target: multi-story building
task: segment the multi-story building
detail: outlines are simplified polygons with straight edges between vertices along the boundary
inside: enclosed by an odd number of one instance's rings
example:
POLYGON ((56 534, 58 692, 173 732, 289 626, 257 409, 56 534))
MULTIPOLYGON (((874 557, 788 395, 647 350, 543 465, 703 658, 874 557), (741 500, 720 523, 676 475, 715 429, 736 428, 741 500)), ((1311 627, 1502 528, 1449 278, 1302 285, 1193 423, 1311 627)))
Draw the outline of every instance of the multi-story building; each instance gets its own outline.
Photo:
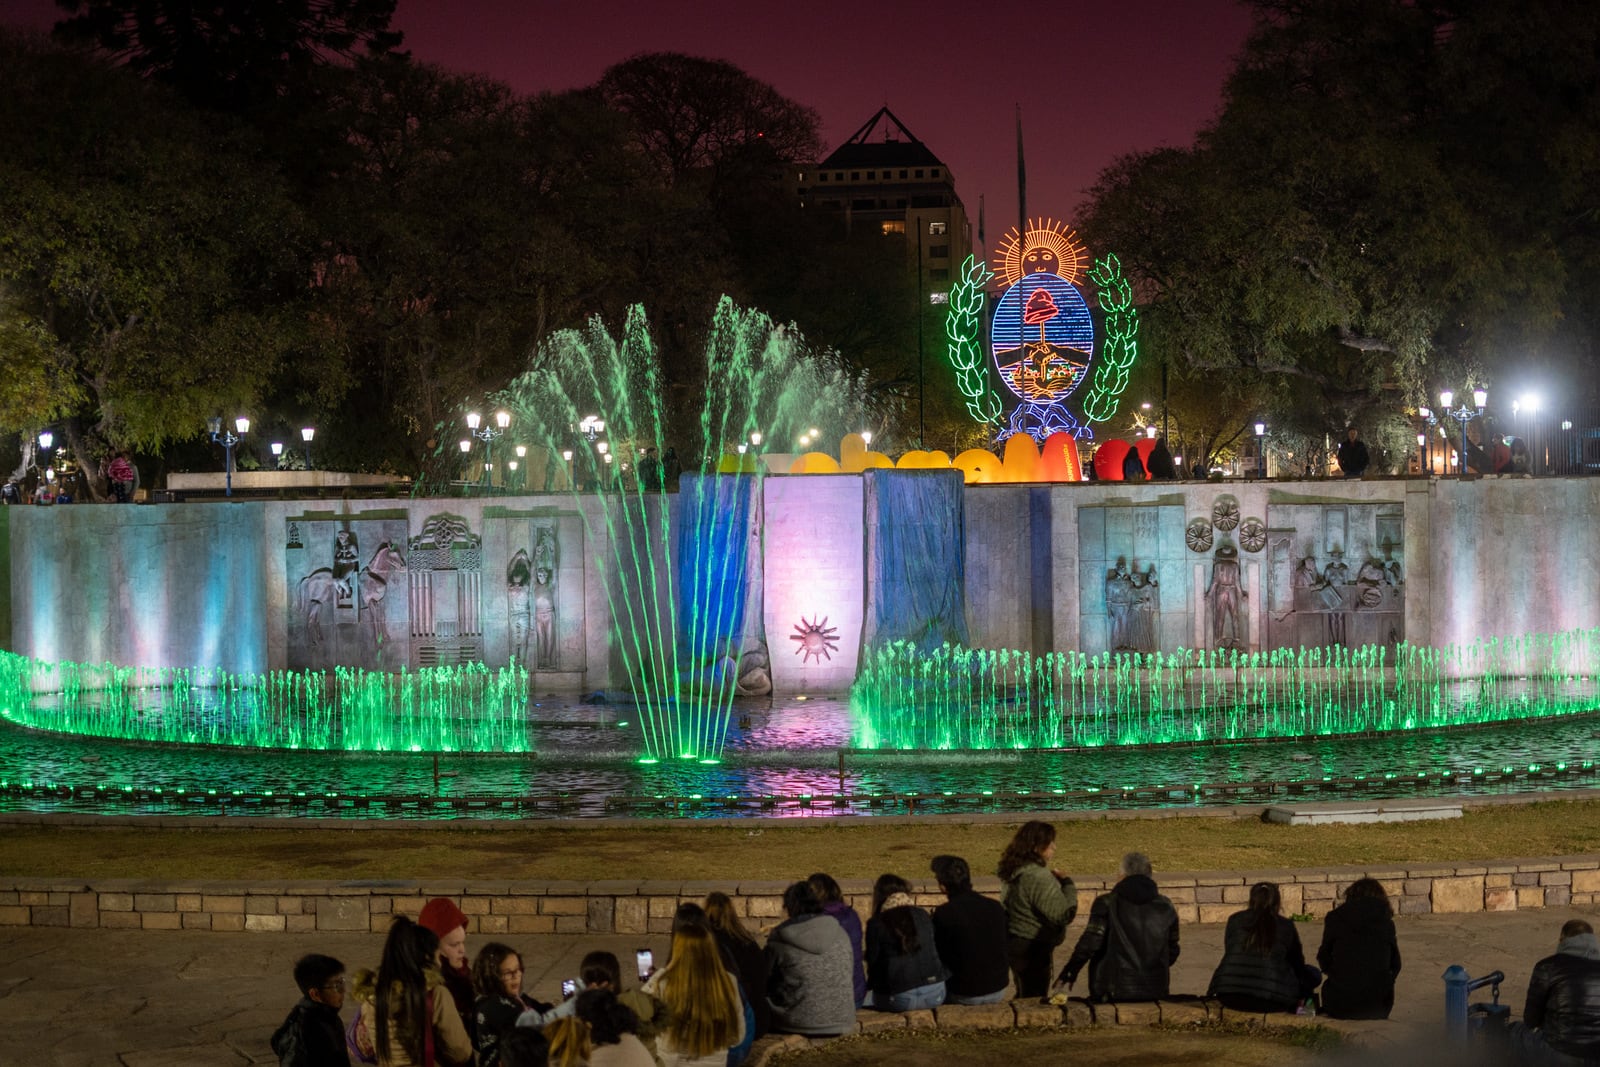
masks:
POLYGON ((839 214, 847 231, 853 234, 866 230, 905 241, 908 259, 919 268, 921 288, 932 303, 943 303, 962 260, 971 252, 972 238, 969 223, 948 167, 885 106, 822 162, 794 168, 795 192, 804 210, 839 214))

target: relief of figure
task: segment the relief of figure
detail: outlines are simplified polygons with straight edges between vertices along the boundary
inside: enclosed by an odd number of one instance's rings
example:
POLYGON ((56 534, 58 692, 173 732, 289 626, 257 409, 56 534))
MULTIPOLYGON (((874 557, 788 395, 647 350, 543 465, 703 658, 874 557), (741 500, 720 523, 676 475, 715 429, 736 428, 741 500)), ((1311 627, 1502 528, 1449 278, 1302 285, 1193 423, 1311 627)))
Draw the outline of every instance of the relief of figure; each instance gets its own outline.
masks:
POLYGON ((1215 648, 1245 649, 1249 645, 1244 628, 1244 601, 1248 598, 1242 586, 1241 571, 1236 550, 1231 544, 1224 544, 1217 551, 1213 561, 1212 576, 1205 592, 1211 606, 1213 644, 1215 648))
POLYGON ((333 551, 331 575, 335 585, 335 593, 339 602, 336 606, 349 607, 354 606, 354 585, 359 568, 359 554, 358 541, 350 529, 341 529, 337 533, 333 551))
POLYGON ((1357 603, 1361 608, 1376 608, 1383 600, 1382 587, 1386 583, 1384 570, 1380 562, 1374 559, 1367 559, 1359 568, 1355 582, 1357 593, 1357 603))
POLYGON ((1114 570, 1108 572, 1104 587, 1106 607, 1109 621, 1108 648, 1112 651, 1131 649, 1131 628, 1135 597, 1133 583, 1125 559, 1119 559, 1114 570))
POLYGON ((530 632, 530 618, 529 587, 532 579, 533 569, 526 552, 519 548, 509 562, 506 574, 507 597, 510 628, 510 655, 516 662, 526 665, 530 632))
POLYGON ((543 670, 552 670, 556 668, 555 627, 555 607, 553 595, 553 573, 549 568, 539 567, 536 572, 536 583, 534 591, 534 633, 536 653, 536 668, 543 670))
POLYGON ((1294 589, 1317 589, 1322 586, 1323 580, 1317 568, 1315 558, 1308 554, 1296 568, 1292 578, 1292 584, 1294 589))
POLYGON ((301 578, 297 588, 297 609, 303 620, 309 646, 314 648, 322 644, 325 639, 321 624, 322 607, 335 601, 339 585, 333 578, 331 568, 319 568, 301 578))
POLYGON ((361 573, 361 620, 365 627, 376 665, 382 665, 387 635, 385 602, 390 575, 405 569, 405 558, 388 540, 380 544, 371 561, 361 573))
POLYGON ((1348 583, 1348 567, 1342 560, 1342 550, 1336 548, 1330 551, 1332 558, 1324 570, 1324 585, 1321 595, 1324 605, 1328 608, 1327 623, 1327 640, 1329 645, 1346 645, 1348 613, 1343 609, 1345 588, 1348 583))
POLYGON ((1130 630, 1130 640, 1134 648, 1145 652, 1155 651, 1157 644, 1157 635, 1160 606, 1160 590, 1156 568, 1153 563, 1146 572, 1135 571, 1133 577, 1133 609, 1130 630))

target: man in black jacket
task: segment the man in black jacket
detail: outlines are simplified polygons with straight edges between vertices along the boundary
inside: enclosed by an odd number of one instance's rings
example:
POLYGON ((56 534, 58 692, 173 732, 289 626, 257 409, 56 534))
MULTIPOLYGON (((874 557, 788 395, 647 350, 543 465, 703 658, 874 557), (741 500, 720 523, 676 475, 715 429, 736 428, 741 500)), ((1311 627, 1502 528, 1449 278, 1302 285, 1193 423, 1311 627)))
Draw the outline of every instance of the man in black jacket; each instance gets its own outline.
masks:
POLYGON ((941 961, 952 974, 946 981, 946 1003, 970 1005, 999 1003, 1008 991, 1010 975, 1007 951, 1007 915, 1003 904, 973 891, 968 863, 959 856, 939 855, 932 860, 931 869, 949 900, 932 911, 936 950, 941 961))
POLYGON ((1059 978, 1070 990, 1085 963, 1089 966, 1090 999, 1100 1002, 1152 1000, 1168 996, 1170 967, 1180 952, 1177 914, 1170 901, 1158 892, 1148 856, 1132 851, 1122 858, 1122 877, 1110 891, 1095 898, 1086 927, 1059 978))
POLYGON ((1573 919, 1562 927, 1557 953, 1539 961, 1532 972, 1522 1020, 1511 1025, 1510 1035, 1519 1063, 1559 1065, 1593 1063, 1600 1059, 1600 944, 1589 922, 1573 919))

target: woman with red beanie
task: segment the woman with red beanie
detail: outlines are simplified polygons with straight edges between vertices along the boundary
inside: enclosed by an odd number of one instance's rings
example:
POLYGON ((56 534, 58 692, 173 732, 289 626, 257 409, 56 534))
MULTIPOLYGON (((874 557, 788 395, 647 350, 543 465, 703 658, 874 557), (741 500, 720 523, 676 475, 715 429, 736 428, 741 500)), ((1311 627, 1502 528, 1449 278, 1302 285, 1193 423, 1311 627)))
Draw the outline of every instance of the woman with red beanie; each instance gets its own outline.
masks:
POLYGON ((417 923, 433 932, 439 939, 439 968, 456 1009, 469 1036, 475 1041, 475 994, 466 946, 467 917, 453 901, 447 898, 435 898, 425 902, 417 923))

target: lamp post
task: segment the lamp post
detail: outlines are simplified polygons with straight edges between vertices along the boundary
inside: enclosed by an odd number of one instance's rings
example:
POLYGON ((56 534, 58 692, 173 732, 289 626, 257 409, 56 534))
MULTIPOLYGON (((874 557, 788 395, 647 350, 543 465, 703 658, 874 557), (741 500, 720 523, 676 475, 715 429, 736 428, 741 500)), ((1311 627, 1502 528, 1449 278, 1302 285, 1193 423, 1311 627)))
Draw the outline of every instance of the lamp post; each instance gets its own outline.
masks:
POLYGON ((225 450, 225 496, 231 497, 231 478, 234 468, 234 450, 248 431, 250 422, 247 417, 239 416, 235 421, 236 432, 223 430, 221 416, 216 416, 208 420, 211 440, 222 445, 225 450))
POLYGON ((273 441, 270 445, 270 449, 274 459, 275 469, 281 469, 281 464, 284 447, 282 441, 273 441))
POLYGON ((1258 446, 1258 460, 1261 478, 1267 477, 1267 465, 1265 449, 1265 439, 1267 428, 1265 423, 1259 421, 1254 424, 1254 431, 1258 446))
POLYGON ((311 446, 315 433, 315 428, 310 426, 305 426, 300 431, 304 445, 306 469, 309 470, 313 469, 311 454, 311 446))
POLYGON ((1487 391, 1481 388, 1472 391, 1473 406, 1468 406, 1464 401, 1460 407, 1452 410, 1452 406, 1455 396, 1452 390, 1442 390, 1439 395, 1443 414, 1455 419, 1460 424, 1461 442, 1460 451, 1458 455, 1458 475, 1465 477, 1468 469, 1467 452, 1467 429, 1468 423, 1484 414, 1487 398, 1487 391))
MULTIPOLYGON (((510 425, 511 416, 505 409, 494 412, 493 425, 485 424, 478 412, 469 412, 465 418, 470 435, 485 442, 486 456, 482 484, 487 490, 492 484, 492 452, 493 442, 504 434, 510 425)), ((470 440, 465 440, 463 452, 470 450, 470 440)))

